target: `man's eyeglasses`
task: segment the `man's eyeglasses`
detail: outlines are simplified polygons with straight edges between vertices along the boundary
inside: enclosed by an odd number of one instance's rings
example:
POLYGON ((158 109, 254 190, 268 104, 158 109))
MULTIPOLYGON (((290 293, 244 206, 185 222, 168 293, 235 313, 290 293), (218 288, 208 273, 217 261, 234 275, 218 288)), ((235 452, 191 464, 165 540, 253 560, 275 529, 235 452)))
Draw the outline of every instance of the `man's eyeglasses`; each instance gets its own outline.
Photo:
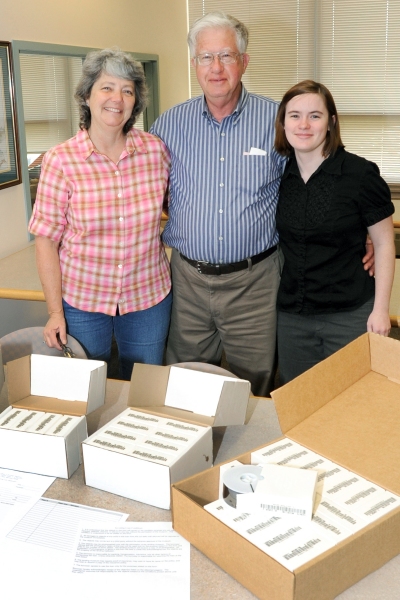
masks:
POLYGON ((220 63, 225 64, 232 64, 237 61, 237 58, 242 54, 231 52, 224 51, 217 53, 208 53, 210 52, 200 54, 194 57, 197 62, 199 66, 207 66, 211 65, 214 61, 216 57, 219 59, 220 63))

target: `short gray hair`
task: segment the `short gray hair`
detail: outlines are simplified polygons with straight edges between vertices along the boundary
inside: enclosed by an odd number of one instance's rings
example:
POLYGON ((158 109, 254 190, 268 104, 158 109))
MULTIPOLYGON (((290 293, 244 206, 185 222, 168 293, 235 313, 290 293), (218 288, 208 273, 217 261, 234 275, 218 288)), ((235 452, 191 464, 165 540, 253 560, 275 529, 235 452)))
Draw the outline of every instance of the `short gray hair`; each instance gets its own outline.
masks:
POLYGON ((213 28, 220 28, 233 30, 236 36, 238 50, 240 54, 245 53, 247 48, 249 33, 247 27, 241 22, 232 16, 222 11, 215 11, 206 14, 195 21, 189 31, 187 39, 190 51, 191 58, 195 57, 197 37, 202 30, 213 28))
POLYGON ((148 93, 145 77, 142 65, 134 59, 127 53, 122 52, 119 48, 113 48, 90 52, 87 56, 83 64, 81 78, 77 85, 75 94, 75 98, 78 104, 80 116, 80 129, 89 129, 91 122, 91 115, 87 100, 89 97, 93 86, 102 73, 106 73, 112 76, 132 81, 134 84, 135 102, 131 117, 125 124, 122 131, 126 133, 132 128, 138 116, 142 113, 146 106, 148 93))

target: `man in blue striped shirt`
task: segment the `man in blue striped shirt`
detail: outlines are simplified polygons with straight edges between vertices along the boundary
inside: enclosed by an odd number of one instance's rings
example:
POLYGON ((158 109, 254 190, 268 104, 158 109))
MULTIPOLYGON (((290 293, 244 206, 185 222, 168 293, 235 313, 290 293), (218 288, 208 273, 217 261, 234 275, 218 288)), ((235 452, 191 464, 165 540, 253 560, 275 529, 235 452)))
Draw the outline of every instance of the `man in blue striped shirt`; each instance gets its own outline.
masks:
POLYGON ((274 123, 278 105, 275 101, 247 92, 240 81, 250 59, 246 52, 248 38, 247 28, 236 19, 221 12, 208 14, 196 21, 189 33, 188 39, 193 65, 204 94, 172 108, 158 118, 150 130, 165 142, 172 156, 169 217, 163 236, 164 243, 172 247, 173 307, 167 354, 167 363, 195 361, 219 364, 223 348, 232 373, 251 381, 253 394, 265 396, 269 392, 275 357, 276 322, 275 305, 280 276, 281 264, 275 221, 276 205, 284 161, 273 149, 274 123))

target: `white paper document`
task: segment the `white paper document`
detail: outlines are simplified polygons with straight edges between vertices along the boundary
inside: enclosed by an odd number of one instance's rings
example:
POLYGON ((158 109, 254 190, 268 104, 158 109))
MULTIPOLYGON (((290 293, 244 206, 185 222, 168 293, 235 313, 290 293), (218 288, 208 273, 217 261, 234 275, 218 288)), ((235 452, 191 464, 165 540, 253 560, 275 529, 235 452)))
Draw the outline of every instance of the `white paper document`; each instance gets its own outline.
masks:
POLYGON ((54 481, 55 477, 50 477, 0 468, 0 523, 11 513, 22 509, 26 505, 33 500, 38 500, 42 495, 54 481))
POLYGON ((106 521, 121 522, 127 518, 127 514, 44 498, 31 504, 23 515, 10 515, 0 526, 0 559, 3 589, 11 590, 9 597, 20 598, 39 597, 43 600, 62 600, 73 597, 82 598, 78 589, 72 590, 69 579, 72 578, 71 567, 75 542, 81 521, 100 522, 104 525, 106 521))
POLYGON ((125 597, 127 589, 135 590, 134 597, 149 600, 190 600, 190 544, 172 529, 172 524, 165 522, 147 523, 127 522, 122 524, 97 524, 87 523, 81 524, 80 534, 77 539, 72 570, 72 577, 79 587, 81 594, 87 591, 87 597, 107 600, 111 597, 125 597))

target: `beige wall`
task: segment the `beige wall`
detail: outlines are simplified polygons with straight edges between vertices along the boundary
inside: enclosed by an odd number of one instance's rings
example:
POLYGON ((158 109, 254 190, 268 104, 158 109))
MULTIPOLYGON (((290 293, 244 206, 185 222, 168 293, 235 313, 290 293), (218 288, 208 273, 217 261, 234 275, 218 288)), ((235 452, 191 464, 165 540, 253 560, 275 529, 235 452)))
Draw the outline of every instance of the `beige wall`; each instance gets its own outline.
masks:
MULTIPOLYGON (((0 40, 17 40, 94 47, 107 47, 116 45, 127 51, 158 54, 160 59, 160 99, 162 111, 189 97, 189 86, 186 37, 187 27, 186 0, 51 0, 36 0, 32 2, 25 0, 3 0, 4 5, 1 13, 0 40)), ((0 190, 0 258, 8 255, 22 248, 27 242, 25 205, 22 185, 0 190)))

